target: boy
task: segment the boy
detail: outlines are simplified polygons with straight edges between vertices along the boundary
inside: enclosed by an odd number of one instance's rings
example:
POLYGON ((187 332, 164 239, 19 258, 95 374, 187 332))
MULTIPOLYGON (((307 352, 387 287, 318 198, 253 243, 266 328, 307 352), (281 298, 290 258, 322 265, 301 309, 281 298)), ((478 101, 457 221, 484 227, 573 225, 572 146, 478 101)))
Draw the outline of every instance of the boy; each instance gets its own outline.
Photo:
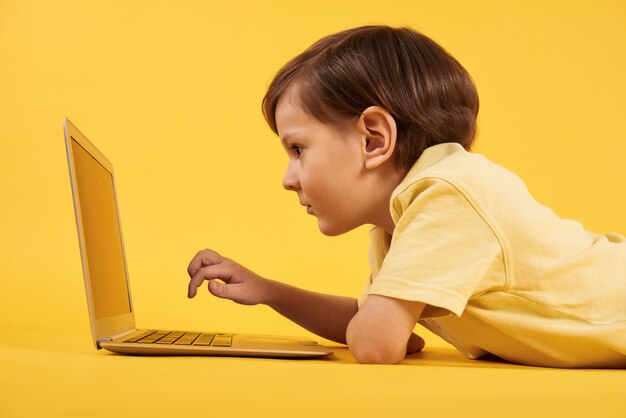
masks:
POLYGON ((469 150, 473 142, 479 102, 475 87, 466 70, 434 41, 410 29, 376 26, 351 29, 323 38, 284 66, 272 81, 262 105, 268 125, 280 137, 289 159, 283 187, 295 192, 308 213, 316 216, 321 233, 337 236, 364 224, 372 224, 370 253, 371 277, 359 300, 310 292, 263 278, 209 249, 199 252, 189 264, 189 297, 194 297, 203 280, 209 280, 209 291, 215 296, 250 305, 263 303, 321 337, 348 345, 357 362, 394 364, 423 347, 423 340, 412 332, 418 321, 474 359, 491 354, 516 363, 557 367, 626 367, 626 240, 617 234, 599 235, 587 232, 576 222, 561 219, 530 196, 520 178, 469 150))

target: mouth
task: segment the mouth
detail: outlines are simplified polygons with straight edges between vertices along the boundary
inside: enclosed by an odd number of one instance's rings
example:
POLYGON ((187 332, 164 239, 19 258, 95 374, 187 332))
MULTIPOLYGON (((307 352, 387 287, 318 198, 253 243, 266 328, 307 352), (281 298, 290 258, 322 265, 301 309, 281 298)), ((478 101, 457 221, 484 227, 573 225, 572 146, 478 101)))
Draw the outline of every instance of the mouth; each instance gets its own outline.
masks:
POLYGON ((308 214, 312 214, 312 209, 311 205, 304 203, 300 202, 301 205, 307 208, 306 209, 306 210, 308 214))

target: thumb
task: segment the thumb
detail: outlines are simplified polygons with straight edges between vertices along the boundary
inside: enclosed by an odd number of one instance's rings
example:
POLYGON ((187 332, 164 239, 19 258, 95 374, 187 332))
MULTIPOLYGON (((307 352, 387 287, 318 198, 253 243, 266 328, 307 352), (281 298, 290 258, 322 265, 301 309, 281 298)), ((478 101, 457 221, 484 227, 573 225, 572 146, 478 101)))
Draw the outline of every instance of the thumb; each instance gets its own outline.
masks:
POLYGON ((228 296, 231 292, 228 285, 213 279, 214 280, 209 280, 208 287, 210 293, 216 297, 228 299, 232 299, 232 296, 228 296))
POLYGON ((239 304, 248 305, 255 305, 259 303, 257 299, 254 298, 254 293, 250 294, 249 288, 243 283, 234 283, 232 282, 226 283, 213 279, 211 279, 208 284, 208 288, 210 293, 218 298, 227 299, 239 304))

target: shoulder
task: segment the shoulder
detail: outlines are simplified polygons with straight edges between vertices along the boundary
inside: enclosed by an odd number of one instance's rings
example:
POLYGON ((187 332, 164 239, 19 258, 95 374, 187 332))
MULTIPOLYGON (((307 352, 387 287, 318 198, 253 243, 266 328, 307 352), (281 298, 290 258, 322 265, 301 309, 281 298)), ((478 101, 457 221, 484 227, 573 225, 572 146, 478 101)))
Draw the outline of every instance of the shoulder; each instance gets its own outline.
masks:
POLYGON ((476 210, 483 211, 494 203, 494 199, 501 200, 513 196, 528 195, 528 191, 522 180, 513 173, 480 154, 467 151, 458 143, 444 143, 426 149, 393 192, 391 200, 392 212, 401 213, 418 200, 423 202, 451 194, 456 194, 467 200, 476 210))

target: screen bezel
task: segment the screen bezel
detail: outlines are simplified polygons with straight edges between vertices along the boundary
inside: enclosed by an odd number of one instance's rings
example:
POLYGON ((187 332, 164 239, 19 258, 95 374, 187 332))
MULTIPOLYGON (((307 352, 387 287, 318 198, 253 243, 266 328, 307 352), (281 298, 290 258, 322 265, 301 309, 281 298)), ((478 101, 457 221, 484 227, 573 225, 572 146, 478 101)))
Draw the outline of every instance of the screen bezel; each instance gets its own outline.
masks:
POLYGON ((99 348, 98 341, 135 329, 135 321, 123 238, 113 168, 113 164, 71 123, 70 119, 65 118, 64 127, 65 139, 70 178, 78 236, 88 308, 90 319, 92 335, 95 346, 99 348), (83 229, 80 202, 78 195, 74 157, 71 141, 75 142, 89 153, 95 160, 107 170, 111 176, 115 203, 115 210, 117 216, 125 278, 130 312, 124 314, 96 319, 86 247, 86 242, 83 229))

